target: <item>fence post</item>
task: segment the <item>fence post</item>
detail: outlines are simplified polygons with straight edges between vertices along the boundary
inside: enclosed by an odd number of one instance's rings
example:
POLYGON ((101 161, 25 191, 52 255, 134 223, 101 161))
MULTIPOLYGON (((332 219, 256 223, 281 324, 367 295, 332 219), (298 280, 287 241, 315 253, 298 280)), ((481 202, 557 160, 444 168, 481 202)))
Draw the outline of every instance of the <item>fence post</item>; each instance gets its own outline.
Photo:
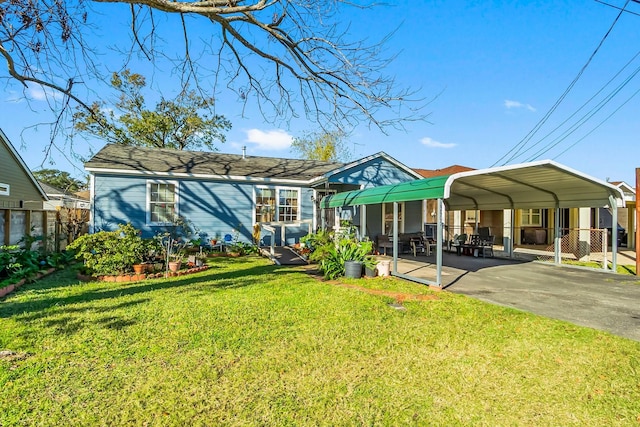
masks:
POLYGON ((10 226, 11 210, 9 209, 5 209, 4 212, 4 242, 0 242, 4 245, 9 245, 10 243, 10 234, 11 230, 10 226))

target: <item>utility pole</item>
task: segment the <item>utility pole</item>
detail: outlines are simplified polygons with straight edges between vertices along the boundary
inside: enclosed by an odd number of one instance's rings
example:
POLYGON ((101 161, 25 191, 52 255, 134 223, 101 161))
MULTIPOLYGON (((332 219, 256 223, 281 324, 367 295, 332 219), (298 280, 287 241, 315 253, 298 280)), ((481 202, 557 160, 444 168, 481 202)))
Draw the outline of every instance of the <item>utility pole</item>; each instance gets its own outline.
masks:
POLYGON ((635 197, 635 247, 636 269, 636 276, 638 276, 640 272, 640 213, 640 204, 638 198, 640 194, 640 168, 636 168, 636 174, 635 197))

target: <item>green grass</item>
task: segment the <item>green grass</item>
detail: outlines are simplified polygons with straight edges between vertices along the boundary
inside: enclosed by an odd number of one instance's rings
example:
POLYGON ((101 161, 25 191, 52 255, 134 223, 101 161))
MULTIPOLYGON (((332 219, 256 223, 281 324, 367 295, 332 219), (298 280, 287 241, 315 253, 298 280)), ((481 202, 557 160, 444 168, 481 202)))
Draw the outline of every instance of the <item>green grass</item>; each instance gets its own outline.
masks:
MULTIPOLYGON (((585 267, 596 269, 603 269, 603 265, 599 262, 591 261, 580 261, 563 259, 562 262, 564 264, 585 267)), ((631 265, 617 264, 616 274, 631 275, 636 275, 636 269, 635 265, 631 265)), ((609 261, 608 266, 609 271, 611 271, 613 267, 612 263, 609 261)))
MULTIPOLYGON (((273 266, 259 258, 214 258, 211 270, 192 276, 127 284, 78 283, 71 272, 61 271, 0 301, 0 350, 12 350, 18 354, 0 360, 0 425, 155 425, 169 426, 198 425, 527 425, 582 426, 639 425, 640 412, 640 343, 574 325, 483 303, 463 296, 440 292, 435 300, 405 302, 406 311, 392 309, 389 298, 318 281, 297 269, 273 266)), ((393 279, 362 280, 355 282, 366 287, 422 294, 430 292, 423 286, 393 279)))

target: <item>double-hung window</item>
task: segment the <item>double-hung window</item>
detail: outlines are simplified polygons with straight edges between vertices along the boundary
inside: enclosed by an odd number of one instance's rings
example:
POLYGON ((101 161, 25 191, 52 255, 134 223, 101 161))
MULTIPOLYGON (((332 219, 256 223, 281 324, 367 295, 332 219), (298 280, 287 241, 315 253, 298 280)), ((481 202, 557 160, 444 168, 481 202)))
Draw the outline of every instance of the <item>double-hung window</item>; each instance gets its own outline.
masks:
POLYGON ((522 218, 521 222, 522 226, 538 226, 538 227, 542 225, 542 220, 541 209, 522 209, 522 218))
POLYGON ((256 222, 293 221, 299 220, 299 199, 300 191, 296 189, 265 187, 258 187, 255 192, 256 222))
POLYGON ((147 186, 147 213, 148 223, 153 224, 166 224, 174 221, 178 213, 178 187, 177 182, 167 181, 148 181, 147 186))

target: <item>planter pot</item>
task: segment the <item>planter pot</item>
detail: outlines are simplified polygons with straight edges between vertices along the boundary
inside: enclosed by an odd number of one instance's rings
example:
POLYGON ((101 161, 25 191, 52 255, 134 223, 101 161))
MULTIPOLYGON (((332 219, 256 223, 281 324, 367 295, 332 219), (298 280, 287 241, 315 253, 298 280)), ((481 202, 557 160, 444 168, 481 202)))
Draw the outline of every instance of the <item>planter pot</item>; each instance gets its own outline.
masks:
POLYGON ((168 267, 171 272, 176 272, 180 269, 181 265, 181 262, 179 261, 171 261, 168 263, 168 267))
POLYGON ((352 278, 362 278, 363 263, 359 261, 345 261, 345 277, 352 278))
POLYGON ((144 264, 134 264, 133 267, 133 269, 136 274, 140 274, 146 271, 146 265, 144 264))
POLYGON ((376 271, 375 267, 373 268, 365 267, 365 277, 375 277, 376 273, 376 271))
POLYGON ((387 260, 382 260, 384 261, 379 261, 376 268, 378 272, 378 275, 384 277, 390 276, 391 265, 391 261, 387 260))

